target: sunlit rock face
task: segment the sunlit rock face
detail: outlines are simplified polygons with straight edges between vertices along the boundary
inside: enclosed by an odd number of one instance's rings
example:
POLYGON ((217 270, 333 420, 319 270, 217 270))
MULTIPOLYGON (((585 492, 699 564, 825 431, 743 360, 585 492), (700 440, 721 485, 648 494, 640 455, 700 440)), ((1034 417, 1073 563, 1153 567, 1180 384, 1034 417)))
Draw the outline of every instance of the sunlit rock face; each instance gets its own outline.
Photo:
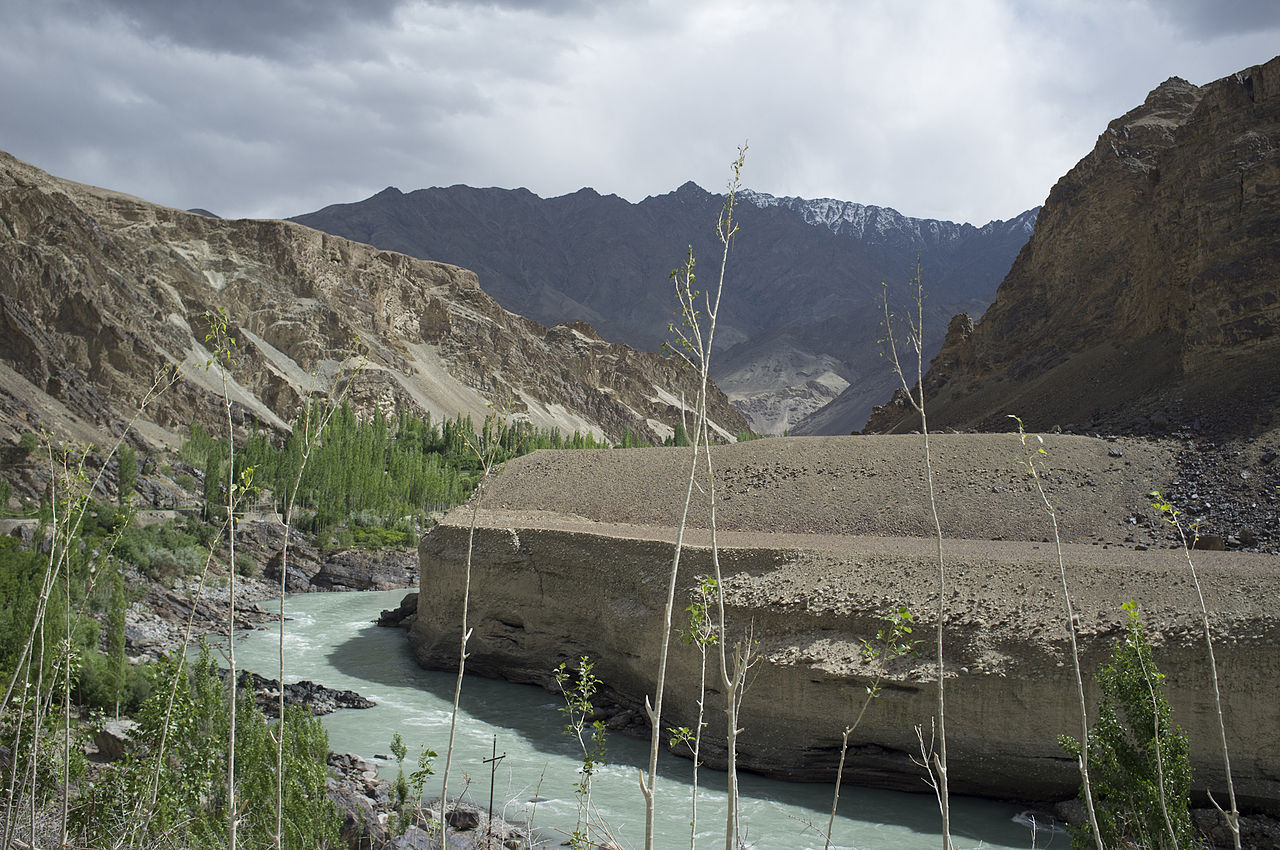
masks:
MULTIPOLYGON (((130 417, 163 366, 179 367, 181 380, 149 407, 141 427, 145 437, 164 440, 194 421, 217 425, 223 381, 217 368, 207 369, 215 346, 207 313, 222 311, 233 343, 228 387, 236 423, 284 428, 308 396, 333 394, 340 386, 358 411, 431 413, 435 418, 471 415, 478 422, 494 410, 543 426, 620 441, 627 429, 647 441, 662 441, 681 419, 681 397, 694 404, 696 377, 670 359, 605 342, 583 322, 548 328, 500 308, 469 270, 372 248, 289 222, 223 219, 167 208, 121 194, 60 180, 6 154, 0 154, 0 384, 0 428, 19 433, 39 426, 92 441, 130 417)), ((747 427, 720 392, 713 392, 712 419, 724 435, 747 427)))

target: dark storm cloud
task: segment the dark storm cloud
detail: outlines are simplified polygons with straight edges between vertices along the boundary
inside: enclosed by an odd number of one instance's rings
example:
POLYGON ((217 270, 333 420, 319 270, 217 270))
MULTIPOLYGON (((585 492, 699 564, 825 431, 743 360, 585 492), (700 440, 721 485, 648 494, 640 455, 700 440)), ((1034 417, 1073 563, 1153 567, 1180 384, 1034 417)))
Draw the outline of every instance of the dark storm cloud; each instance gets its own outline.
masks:
POLYGON ((285 45, 295 46, 323 34, 341 30, 355 23, 377 25, 387 23, 404 0, 363 0, 358 5, 346 0, 220 0, 216 2, 184 2, 180 0, 72 0, 78 12, 89 15, 109 10, 128 22, 142 35, 200 49, 246 56, 276 56, 285 45))
MULTIPOLYGON (((560 15, 583 11, 590 11, 598 7, 590 0, 425 0, 430 5, 463 8, 502 8, 526 11, 536 11, 552 15, 560 15)), ((620 0, 615 0, 614 6, 621 5, 620 0)))
POLYGON ((1280 29, 1280 3, 1275 0, 1234 0, 1227 2, 1220 0, 1170 0, 1152 5, 1157 14, 1168 19, 1184 34, 1194 37, 1218 37, 1227 35, 1248 34, 1280 29))
POLYGON ((760 191, 891 205, 911 215, 983 222, 1040 204, 1052 183, 1093 146, 1098 133, 1168 75, 1205 83, 1275 55, 1277 4, 1255 0, 1232 4, 1057 0, 920 0, 916 3, 742 0, 372 0, 0 0, 0 147, 55 174, 182 207, 201 206, 226 215, 290 215, 367 196, 390 184, 406 190, 433 185, 525 186, 546 197, 590 186, 637 200, 691 180, 718 189, 735 146, 748 139, 748 182, 760 191))

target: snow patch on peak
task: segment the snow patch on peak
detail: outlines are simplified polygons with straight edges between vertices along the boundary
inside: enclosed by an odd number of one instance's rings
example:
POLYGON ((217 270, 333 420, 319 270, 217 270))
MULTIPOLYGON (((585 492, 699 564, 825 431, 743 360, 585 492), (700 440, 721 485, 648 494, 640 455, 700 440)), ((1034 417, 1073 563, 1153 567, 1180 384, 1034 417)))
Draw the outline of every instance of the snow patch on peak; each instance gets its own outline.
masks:
POLYGON ((920 245, 936 245, 958 239, 963 226, 948 222, 907 217, 894 209, 829 198, 807 199, 796 197, 778 197, 751 190, 742 190, 739 196, 761 209, 773 207, 790 210, 811 226, 824 227, 837 234, 847 235, 872 243, 895 243, 907 242, 920 245))
POLYGON ((959 240, 964 233, 976 230, 984 235, 1017 230, 1031 234, 1039 207, 1023 213, 1007 222, 995 220, 980 228, 948 221, 908 217, 894 209, 829 198, 809 199, 788 196, 780 197, 743 188, 738 194, 740 198, 762 209, 777 208, 792 211, 809 225, 829 229, 834 233, 853 237, 869 243, 890 244, 907 244, 923 247, 936 247, 959 240))
POLYGON ((1033 233, 1041 207, 1037 206, 1020 214, 1009 220, 993 220, 978 230, 984 235, 1013 234, 1021 233, 1028 237, 1033 233))

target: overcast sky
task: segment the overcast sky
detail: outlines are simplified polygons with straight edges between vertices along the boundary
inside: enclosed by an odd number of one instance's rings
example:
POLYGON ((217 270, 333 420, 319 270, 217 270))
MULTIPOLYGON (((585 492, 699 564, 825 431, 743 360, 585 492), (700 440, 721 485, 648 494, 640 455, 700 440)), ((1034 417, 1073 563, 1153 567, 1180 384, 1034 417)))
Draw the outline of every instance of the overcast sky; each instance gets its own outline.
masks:
POLYGON ((716 192, 723 188, 737 144, 750 142, 744 182, 769 194, 836 198, 893 207, 908 215, 978 223, 1012 216, 1043 201, 1054 181, 1090 150, 1108 121, 1140 103, 1150 89, 1174 74, 1201 85, 1280 53, 1280 1, 1220 0, 928 0, 869 2, 757 0, 508 0, 488 3, 439 0, 0 0, 0 148, 55 174, 183 208, 204 207, 225 216, 284 217, 366 197, 391 184, 405 191, 435 185, 526 187, 547 198, 587 186, 637 201, 692 180, 716 192))

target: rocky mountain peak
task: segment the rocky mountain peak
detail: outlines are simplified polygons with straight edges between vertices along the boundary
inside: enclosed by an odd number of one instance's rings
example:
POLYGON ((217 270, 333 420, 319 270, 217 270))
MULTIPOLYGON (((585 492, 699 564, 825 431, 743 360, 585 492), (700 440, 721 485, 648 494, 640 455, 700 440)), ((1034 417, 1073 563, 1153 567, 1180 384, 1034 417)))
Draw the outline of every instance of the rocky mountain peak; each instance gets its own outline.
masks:
MULTIPOLYGON (((1008 412, 1022 416, 1033 429, 1068 424, 1115 430, 1143 430, 1150 421, 1194 423, 1231 433, 1264 428, 1280 401, 1280 155, 1280 62, 1280 57, 1200 87, 1174 77, 1154 89, 1143 104, 1110 123, 1091 152, 1054 185, 1033 234, 999 288, 995 300, 970 335, 948 338, 925 379, 931 424, 955 428, 1004 428, 1008 412)), ((909 430, 912 420, 888 406, 867 424, 873 430, 909 430)))
POLYGON ((1172 77, 1149 93, 1143 104, 1111 122, 1099 138, 1094 155, 1118 157, 1128 167, 1145 172, 1155 167, 1159 152, 1170 146, 1177 128, 1184 125, 1200 101, 1204 90, 1178 77, 1172 77))

